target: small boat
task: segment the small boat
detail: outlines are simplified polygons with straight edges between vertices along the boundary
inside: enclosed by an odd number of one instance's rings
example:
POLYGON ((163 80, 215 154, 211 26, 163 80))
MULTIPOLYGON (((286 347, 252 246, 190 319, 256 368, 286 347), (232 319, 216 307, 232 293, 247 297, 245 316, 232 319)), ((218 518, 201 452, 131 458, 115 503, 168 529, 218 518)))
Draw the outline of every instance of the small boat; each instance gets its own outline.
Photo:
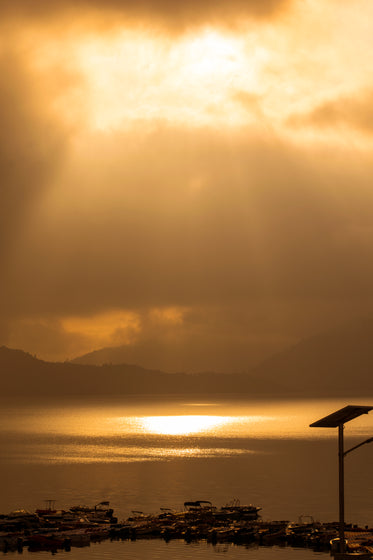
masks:
POLYGON ((117 518, 113 516, 114 510, 111 508, 109 508, 110 503, 108 501, 104 501, 94 506, 74 506, 70 508, 70 512, 75 515, 85 517, 89 522, 104 523, 117 523, 117 518))
POLYGON ((184 508, 188 511, 196 511, 216 509, 212 504, 210 501, 204 500, 199 500, 195 501, 190 501, 184 502, 184 508))
POLYGON ((24 509, 17 509, 19 510, 14 510, 6 516, 10 519, 36 519, 37 517, 35 514, 28 511, 24 509))
POLYGON ((55 506, 55 501, 57 500, 48 499, 46 500, 45 501, 45 507, 43 508, 36 509, 35 513, 39 516, 43 516, 41 517, 52 515, 57 513, 57 511, 54 506, 55 506))
POLYGON ((291 537, 295 538, 299 537, 302 538, 307 535, 313 533, 316 528, 319 527, 319 523, 315 522, 312 516, 306 515, 301 515, 298 520, 298 522, 293 522, 289 523, 286 529, 286 533, 289 538, 291 537))
POLYGON ((239 499, 234 499, 232 502, 222 506, 218 512, 214 515, 223 518, 235 520, 253 520, 258 518, 259 511, 263 508, 255 506, 251 504, 247 505, 241 505, 239 499))

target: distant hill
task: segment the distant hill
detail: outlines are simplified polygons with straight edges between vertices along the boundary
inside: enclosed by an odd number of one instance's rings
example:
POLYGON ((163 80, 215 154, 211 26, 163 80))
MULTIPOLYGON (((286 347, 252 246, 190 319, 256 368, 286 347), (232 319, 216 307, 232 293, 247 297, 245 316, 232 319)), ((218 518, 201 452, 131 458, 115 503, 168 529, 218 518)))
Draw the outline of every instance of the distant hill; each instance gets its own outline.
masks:
POLYGON ((306 339, 286 350, 273 356, 246 374, 197 373, 170 373, 147 369, 134 365, 109 363, 115 360, 115 349, 106 349, 81 357, 79 361, 102 361, 102 365, 65 362, 53 363, 42 361, 22 351, 0 347, 0 366, 1 396, 33 395, 61 397, 71 395, 80 397, 137 394, 157 395, 164 394, 240 394, 252 397, 359 397, 364 396, 373 397, 373 321, 365 320, 306 339))
POLYGON ((76 358, 70 360, 71 363, 87 365, 96 365, 100 366, 106 364, 116 365, 120 365, 126 363, 132 359, 131 349, 127 346, 120 346, 116 347, 107 347, 90 352, 76 358))
MULTIPOLYGON (((263 384, 267 385, 267 392, 277 391, 281 394, 312 396, 338 396, 342 395, 351 396, 357 396, 363 394, 373 395, 373 319, 362 319, 357 321, 303 340, 279 353, 274 355, 250 370, 246 377, 262 390, 263 384)), ((128 348, 123 346, 114 348, 106 348, 89 353, 74 360, 74 363, 99 365, 107 363, 118 364, 122 363, 128 355, 128 348)))
POLYGON ((330 331, 301 341, 292 347, 271 357, 252 370, 253 375, 263 378, 272 378, 281 381, 285 387, 291 387, 303 394, 321 394, 327 396, 339 395, 354 396, 373 396, 373 321, 369 319, 363 319, 356 322, 345 325, 330 331))
POLYGON ((269 394, 271 390, 275 393, 280 387, 272 386, 269 392, 267 382, 261 379, 255 380, 250 375, 240 374, 226 374, 206 373, 196 374, 178 373, 172 374, 154 370, 147 370, 138 366, 125 364, 117 365, 108 364, 100 366, 75 364, 67 362, 61 363, 54 363, 42 361, 20 350, 15 350, 2 346, 0 350, 0 361, 1 397, 25 397, 29 396, 55 398, 70 396, 78 397, 134 395, 186 394, 222 394, 235 393, 256 396, 269 394))

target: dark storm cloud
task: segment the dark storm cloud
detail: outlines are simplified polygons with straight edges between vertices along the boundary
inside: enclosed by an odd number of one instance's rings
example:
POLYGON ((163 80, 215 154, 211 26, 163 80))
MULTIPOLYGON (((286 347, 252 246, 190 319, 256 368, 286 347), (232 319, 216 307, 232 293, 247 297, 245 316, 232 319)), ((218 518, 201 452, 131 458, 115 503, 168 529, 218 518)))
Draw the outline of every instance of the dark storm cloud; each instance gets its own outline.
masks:
MULTIPOLYGON (((242 18, 266 19, 278 15, 289 4, 291 0, 232 0, 228 2, 224 0, 185 0, 181 1, 165 0, 108 0, 104 2, 100 0, 55 0, 51 2, 47 0, 22 0, 15 2, 11 0, 2 0, 0 7, 0 12, 5 16, 17 18, 41 18, 53 16, 59 17, 64 15, 71 16, 83 13, 88 14, 97 14, 98 18, 112 15, 118 19, 147 21, 169 25, 181 28, 208 23, 227 25, 238 22, 242 18)), ((99 18, 96 23, 100 25, 99 18)))
POLYGON ((334 128, 337 126, 344 126, 358 130, 365 134, 373 135, 373 89, 358 92, 353 96, 345 96, 335 99, 327 101, 319 105, 307 114, 296 114, 291 116, 288 121, 289 124, 296 127, 305 126, 310 126, 318 128, 334 128))

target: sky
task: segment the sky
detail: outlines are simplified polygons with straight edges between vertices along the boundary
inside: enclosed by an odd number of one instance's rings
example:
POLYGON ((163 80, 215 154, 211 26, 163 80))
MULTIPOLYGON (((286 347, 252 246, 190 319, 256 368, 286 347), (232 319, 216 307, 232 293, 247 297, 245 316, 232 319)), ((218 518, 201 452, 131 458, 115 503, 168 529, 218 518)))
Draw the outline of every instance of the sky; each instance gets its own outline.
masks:
POLYGON ((140 0, 54 0, 0 0, 0 344, 24 350, 48 360, 66 360, 102 347, 124 345, 135 352, 138 364, 173 371, 245 371, 265 357, 305 337, 373 312, 373 157, 373 37, 371 30, 373 7, 371 0, 205 0, 140 0))

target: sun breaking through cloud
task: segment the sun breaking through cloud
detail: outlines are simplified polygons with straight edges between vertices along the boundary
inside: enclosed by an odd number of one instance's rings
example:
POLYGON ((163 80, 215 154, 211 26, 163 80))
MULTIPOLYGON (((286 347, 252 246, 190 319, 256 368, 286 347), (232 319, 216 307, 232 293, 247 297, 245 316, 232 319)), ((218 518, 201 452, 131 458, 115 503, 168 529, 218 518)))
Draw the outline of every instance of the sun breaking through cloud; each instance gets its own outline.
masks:
POLYGON ((372 171, 371 32, 368 24, 373 8, 367 0, 332 2, 269 1, 184 3, 154 2, 37 2, 3 2, 0 7, 2 36, 0 53, 1 177, 0 259, 2 265, 0 343, 16 346, 49 359, 65 359, 105 346, 124 346, 132 362, 173 370, 219 369, 240 371, 298 338, 345 320, 372 312, 372 171))

